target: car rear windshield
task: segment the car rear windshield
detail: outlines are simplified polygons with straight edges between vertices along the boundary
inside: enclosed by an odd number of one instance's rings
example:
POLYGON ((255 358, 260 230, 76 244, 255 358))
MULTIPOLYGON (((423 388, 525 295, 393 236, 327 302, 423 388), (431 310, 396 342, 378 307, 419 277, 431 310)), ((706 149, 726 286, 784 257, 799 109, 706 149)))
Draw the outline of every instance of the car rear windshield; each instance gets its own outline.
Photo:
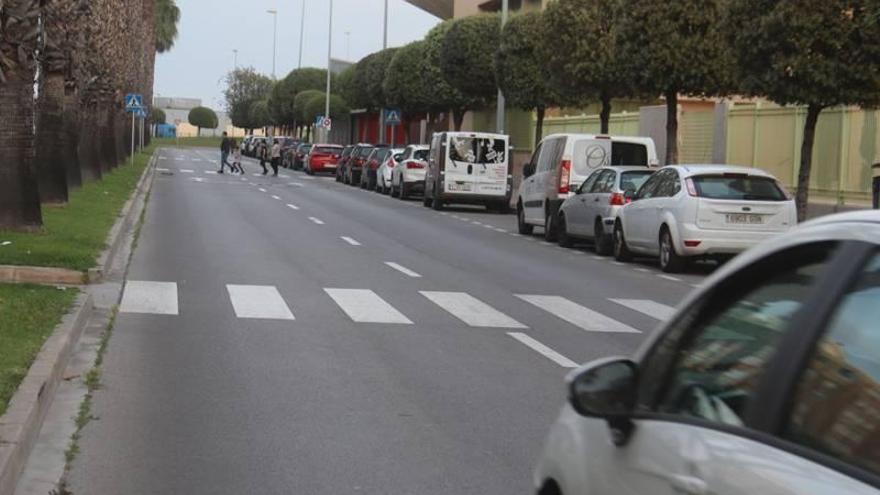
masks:
POLYGON ((710 199, 733 200, 774 201, 783 201, 788 198, 773 178, 747 175, 743 174, 725 174, 723 175, 706 175, 691 177, 698 196, 710 199))
POLYGON ((374 159, 381 163, 381 162, 385 160, 391 152, 389 149, 383 149, 379 151, 374 155, 374 159))
POLYGON ((644 171, 626 171, 621 174, 620 183, 620 189, 624 191, 637 191, 646 180, 655 172, 651 170, 646 170, 644 171))
POLYGON ((622 142, 613 141, 611 149, 611 161, 610 165, 615 166, 623 166, 627 165, 636 166, 648 166, 648 151, 646 146, 642 144, 622 142))
POLYGON ((360 150, 359 157, 362 158, 366 158, 372 152, 374 148, 372 147, 365 147, 360 150))
POLYGON ((427 160, 429 155, 430 151, 429 149, 418 149, 420 150, 415 150, 413 155, 413 159, 418 160, 427 160))
POLYGON ((314 150, 315 153, 337 154, 341 152, 341 148, 332 146, 317 146, 314 150))

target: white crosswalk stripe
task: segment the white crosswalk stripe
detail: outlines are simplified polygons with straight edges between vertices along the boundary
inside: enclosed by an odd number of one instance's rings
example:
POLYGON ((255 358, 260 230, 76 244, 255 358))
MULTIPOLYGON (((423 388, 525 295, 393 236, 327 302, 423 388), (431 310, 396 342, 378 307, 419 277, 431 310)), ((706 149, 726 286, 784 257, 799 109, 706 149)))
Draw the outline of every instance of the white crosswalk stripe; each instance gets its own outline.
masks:
POLYGON ((534 295, 516 295, 521 299, 558 317, 586 331, 595 332, 640 333, 638 330, 590 309, 580 305, 560 296, 534 295))
POLYGON ((564 368, 576 368, 578 364, 526 334, 518 332, 508 332, 508 335, 519 341, 530 348, 564 368))
POLYGON ((294 316, 275 286, 235 285, 226 285, 235 314, 239 318, 270 319, 295 320, 294 316))
POLYGON ((412 324, 412 321, 371 290, 363 289, 351 289, 325 288, 324 290, 354 322, 400 324, 412 324))
POLYGON ((666 321, 674 314, 675 308, 651 300, 637 299, 609 299, 611 301, 661 321, 666 321))
POLYGON ((178 295, 177 284, 173 282, 139 281, 128 281, 125 286, 123 297, 119 310, 123 313, 134 313, 151 314, 178 315, 178 295))
POLYGON ((386 265, 410 277, 415 278, 421 278, 420 274, 401 265, 397 263, 393 262, 385 262, 386 265))
POLYGON ((500 312, 483 302, 464 292, 454 292, 420 291, 421 294, 442 308, 467 324, 474 327, 521 328, 527 328, 525 325, 500 312))

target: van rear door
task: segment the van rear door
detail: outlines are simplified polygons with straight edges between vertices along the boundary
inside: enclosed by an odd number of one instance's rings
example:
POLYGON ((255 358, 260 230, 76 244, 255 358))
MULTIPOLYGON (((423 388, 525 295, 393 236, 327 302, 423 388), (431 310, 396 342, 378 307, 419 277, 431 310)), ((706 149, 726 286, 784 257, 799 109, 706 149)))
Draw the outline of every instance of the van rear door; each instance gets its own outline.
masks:
POLYGON ((447 146, 447 155, 444 170, 444 191, 448 193, 495 196, 503 197, 507 194, 508 174, 507 136, 449 135, 447 146))

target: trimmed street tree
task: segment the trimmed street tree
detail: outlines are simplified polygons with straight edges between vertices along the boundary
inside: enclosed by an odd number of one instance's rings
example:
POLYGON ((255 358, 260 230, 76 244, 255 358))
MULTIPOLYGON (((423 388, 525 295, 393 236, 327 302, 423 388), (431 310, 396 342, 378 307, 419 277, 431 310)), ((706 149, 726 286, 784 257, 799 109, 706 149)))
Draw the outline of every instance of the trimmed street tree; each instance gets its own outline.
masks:
POLYGON ((216 129, 218 125, 218 118, 215 112, 209 108, 200 106, 191 109, 188 115, 188 120, 189 124, 198 127, 198 136, 200 136, 202 128, 216 129))
POLYGON ((544 66, 545 61, 539 52, 542 14, 537 12, 529 12, 512 17, 504 27, 496 55, 495 72, 497 81, 509 105, 524 110, 535 110, 537 117, 535 133, 535 144, 540 142, 543 132, 543 124, 546 108, 560 104, 559 98, 546 82, 544 66))
POLYGON ((432 102, 432 111, 452 111, 455 131, 460 131, 465 113, 469 110, 485 104, 485 101, 478 97, 466 95, 454 87, 446 80, 440 61, 443 44, 447 33, 455 21, 447 20, 439 24, 430 30, 425 37, 424 62, 414 73, 420 79, 420 83, 429 94, 427 100, 432 102))
POLYGON ((619 13, 618 58, 622 63, 622 80, 631 82, 637 94, 664 95, 667 107, 667 123, 666 164, 678 164, 678 95, 712 96, 722 94, 729 86, 729 71, 731 67, 728 46, 722 33, 724 8, 730 0, 679 0, 672 2, 665 0, 621 0, 619 13))
POLYGON ((281 125, 292 127, 302 123, 297 121, 293 108, 294 97, 300 92, 307 90, 321 90, 325 88, 326 82, 326 69, 314 68, 300 68, 292 71, 284 78, 274 84, 268 100, 268 107, 274 121, 281 125))
POLYGON ((550 4, 543 14, 540 34, 532 34, 539 39, 540 59, 545 67, 545 74, 552 89, 570 101, 598 100, 601 104, 600 118, 602 134, 608 133, 612 99, 632 94, 621 71, 622 58, 618 52, 617 38, 618 32, 618 0, 560 0, 550 4))
POLYGON ((249 120, 253 128, 264 128, 272 124, 272 117, 268 108, 268 104, 267 100, 260 100, 252 103, 249 112, 249 120))
POLYGON ((167 117, 164 111, 161 108, 153 107, 150 110, 150 119, 152 123, 154 130, 154 134, 156 134, 159 125, 167 123, 167 117))
POLYGON ((442 41, 439 52, 439 65, 447 82, 463 94, 487 103, 498 95, 494 67, 495 54, 500 42, 501 17, 497 14, 482 14, 457 19, 452 22, 442 41))
MULTIPOLYGON (((315 122, 318 116, 324 116, 326 100, 326 94, 316 94, 310 97, 306 102, 304 108, 304 115, 308 117, 311 122, 315 122)), ((329 117, 334 120, 345 120, 348 116, 349 109, 346 103, 342 97, 335 94, 330 94, 330 113, 329 117)))
POLYGON ((804 126, 796 193, 798 221, 806 220, 816 123, 823 109, 840 105, 877 106, 880 96, 880 5, 876 2, 860 2, 849 0, 806 0, 799 2, 776 0, 739 0, 731 5, 728 32, 738 64, 737 76, 743 91, 753 95, 764 96, 781 105, 805 105, 807 109, 804 126))
POLYGON ((424 62, 425 41, 415 41, 398 49, 387 68, 383 85, 383 91, 389 105, 400 107, 403 112, 408 114, 426 112, 430 110, 432 102, 420 79, 416 73, 424 62))
POLYGON ((335 85, 336 91, 349 105, 353 104, 354 84, 355 65, 351 65, 337 75, 335 85))
POLYGON ((373 53, 364 57, 354 65, 350 88, 349 103, 356 108, 361 108, 369 110, 374 109, 368 88, 368 84, 370 71, 370 66, 378 53, 373 53))
POLYGON ((365 68, 367 88, 366 89, 371 108, 378 109, 385 108, 388 104, 388 99, 386 98, 383 85, 385 80, 387 69, 391 62, 398 48, 389 48, 375 53, 365 68))
POLYGON ((297 94, 294 100, 294 112, 299 122, 301 122, 306 131, 306 139, 309 140, 311 136, 311 130, 316 116, 310 116, 307 111, 307 104, 314 98, 319 97, 323 97, 325 93, 318 90, 306 90, 297 94))
POLYGON ((267 99, 271 92, 273 81, 268 77, 258 73, 252 68, 241 68, 233 71, 228 74, 226 79, 227 87, 224 93, 228 113, 233 125, 250 131, 259 126, 252 125, 250 121, 250 109, 254 102, 267 99))

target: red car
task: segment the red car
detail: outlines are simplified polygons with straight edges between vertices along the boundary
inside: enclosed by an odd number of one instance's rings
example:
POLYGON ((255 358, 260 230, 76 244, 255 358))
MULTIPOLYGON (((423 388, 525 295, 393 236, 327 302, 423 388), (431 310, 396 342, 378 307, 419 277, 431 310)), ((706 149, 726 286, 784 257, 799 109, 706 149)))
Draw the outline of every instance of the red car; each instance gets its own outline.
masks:
POLYGON ((306 160, 305 167, 307 174, 312 175, 317 172, 330 171, 335 172, 339 160, 343 151, 343 146, 330 144, 315 144, 311 149, 306 160))

